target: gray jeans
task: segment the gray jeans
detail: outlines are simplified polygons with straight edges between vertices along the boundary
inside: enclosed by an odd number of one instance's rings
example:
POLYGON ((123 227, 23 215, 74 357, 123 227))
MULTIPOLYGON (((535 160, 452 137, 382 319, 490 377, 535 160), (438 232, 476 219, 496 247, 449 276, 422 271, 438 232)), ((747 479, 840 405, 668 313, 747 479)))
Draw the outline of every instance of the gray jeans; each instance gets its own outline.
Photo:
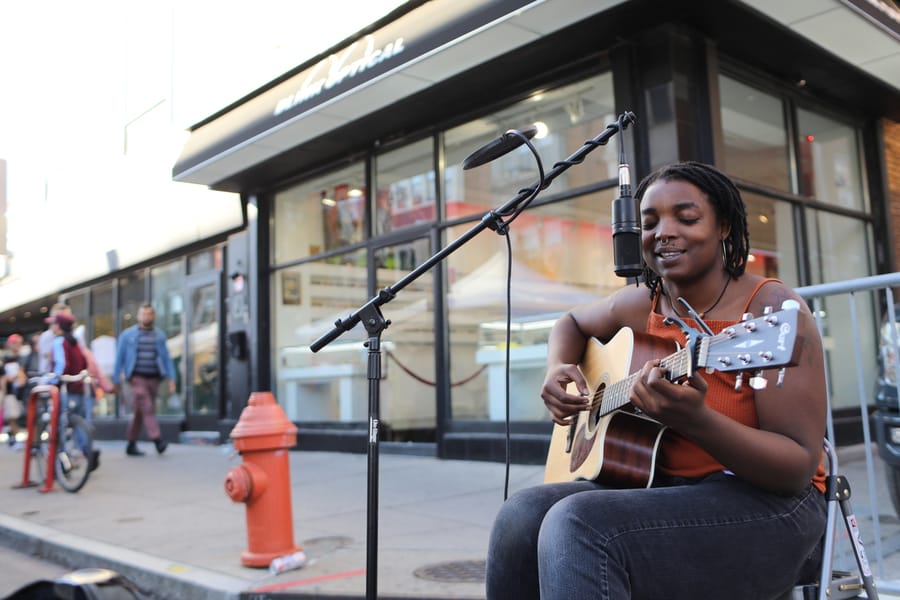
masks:
POLYGON ((819 564, 826 517, 825 497, 811 485, 791 497, 768 493, 734 476, 718 473, 697 481, 665 481, 652 489, 606 489, 592 482, 582 481, 535 486, 512 495, 501 508, 491 532, 487 560, 487 599, 623 599, 670 600, 682 599, 773 599, 801 580, 814 579, 819 564))

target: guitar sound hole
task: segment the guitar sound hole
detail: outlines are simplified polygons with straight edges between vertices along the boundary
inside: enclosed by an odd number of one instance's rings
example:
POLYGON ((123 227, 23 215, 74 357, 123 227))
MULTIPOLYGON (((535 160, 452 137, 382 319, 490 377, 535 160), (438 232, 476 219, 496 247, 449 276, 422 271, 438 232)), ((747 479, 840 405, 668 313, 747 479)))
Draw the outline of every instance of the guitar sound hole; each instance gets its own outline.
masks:
POLYGON ((591 405, 592 405, 590 416, 590 424, 592 429, 597 426, 601 418, 601 410, 603 397, 606 385, 605 383, 601 383, 598 387, 593 396, 591 405))

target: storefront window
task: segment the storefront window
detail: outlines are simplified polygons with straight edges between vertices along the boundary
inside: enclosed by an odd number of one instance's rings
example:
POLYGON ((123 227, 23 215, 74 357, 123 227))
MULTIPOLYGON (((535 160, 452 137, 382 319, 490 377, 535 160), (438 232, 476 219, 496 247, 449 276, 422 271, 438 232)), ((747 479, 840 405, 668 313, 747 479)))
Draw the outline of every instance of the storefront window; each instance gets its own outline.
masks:
MULTIPOLYGON (((168 347, 175 365, 176 373, 182 374, 184 342, 183 335, 184 301, 183 294, 185 278, 183 260, 177 260, 151 269, 151 284, 152 294, 151 303, 153 304, 156 316, 155 325, 163 331, 169 340, 168 347)), ((167 394, 162 394, 157 406, 158 414, 184 414, 184 409, 179 402, 182 390, 178 389, 178 397, 172 398, 167 394)), ((183 378, 179 376, 178 381, 180 389, 183 378)), ((167 392, 167 386, 161 386, 167 392)))
MULTIPOLYGON (((116 342, 115 317, 113 302, 113 282, 106 282, 93 287, 90 292, 92 312, 90 318, 92 325, 92 338, 89 345, 101 370, 110 378, 114 368, 116 342)), ((116 413, 116 394, 106 394, 94 403, 94 412, 96 417, 113 417, 116 413)))
MULTIPOLYGON (((168 343, 170 348, 180 353, 185 357, 180 361, 179 372, 183 388, 189 398, 189 414, 194 415, 219 415, 220 349, 219 305, 221 292, 218 275, 211 273, 204 276, 193 276, 188 279, 185 291, 185 297, 187 305, 185 332, 188 340, 185 346, 183 334, 170 339, 168 343)), ((166 396, 170 411, 179 412, 183 411, 181 399, 166 396)))
POLYGON ((376 175, 377 191, 374 209, 374 232, 378 235, 421 223, 433 222, 437 216, 435 210, 436 204, 433 140, 429 138, 397 150, 380 155, 376 159, 377 171, 376 175))
POLYGON ((163 330, 170 339, 181 334, 183 327, 184 308, 183 293, 185 279, 184 272, 184 264, 182 260, 176 260, 171 262, 151 269, 152 304, 156 313, 155 326, 163 330))
MULTIPOLYGON (((537 123, 538 132, 532 142, 543 160, 545 171, 549 171, 556 162, 565 159, 579 149, 585 142, 603 132, 608 124, 616 120, 611 74, 605 74, 541 93, 498 112, 449 130, 444 135, 446 166, 444 176, 446 215, 448 219, 482 213, 502 205, 539 179, 533 154, 524 145, 488 164, 464 171, 461 164, 469 154, 511 129, 519 129, 537 123)), ((597 148, 588 155, 583 163, 565 170, 553 183, 548 193, 557 193, 616 177, 618 162, 617 145, 613 143, 597 148)))
POLYGON ((799 274, 797 266, 797 249, 795 244, 794 223, 790 204, 755 193, 742 191, 742 196, 746 204, 750 243, 750 247, 746 271, 765 277, 779 278, 789 285, 795 286, 799 284, 799 274))
MULTIPOLYGON (((856 315, 852 313, 846 297, 825 298, 823 305, 823 332, 830 370, 831 408, 846 408, 858 405, 858 398, 855 369, 848 368, 847 359, 857 342, 862 352, 862 363, 868 370, 874 370, 877 360, 877 318, 874 312, 874 304, 867 294, 859 294, 855 303, 856 315), (859 324, 859 339, 854 338, 853 321, 855 317, 859 324)), ((864 277, 872 273, 870 265, 872 253, 869 237, 869 226, 859 220, 815 210, 807 210, 806 216, 811 232, 809 254, 814 284, 848 279, 848 273, 853 277, 864 277)), ((867 380, 874 375, 867 375, 867 380)))
POLYGON ((806 213, 810 244, 809 253, 813 284, 845 279, 849 276, 856 277, 864 277, 871 274, 870 266, 872 254, 869 227, 865 222, 848 217, 817 210, 809 209, 806 213))
MULTIPOLYGON (((137 323, 138 308, 147 301, 146 294, 145 276, 143 271, 136 273, 132 273, 119 278, 119 303, 118 307, 119 321, 119 332, 137 323)), ((133 412, 131 406, 126 402, 121 402, 119 408, 119 416, 130 416, 133 412)), ((126 394, 130 393, 126 388, 126 394)))
POLYGON ((723 163, 721 167, 732 175, 780 190, 791 191, 787 129, 785 124, 783 104, 780 99, 725 76, 719 76, 720 107, 723 141, 722 153, 723 163))
MULTIPOLYGON (((614 275, 609 210, 615 190, 611 189, 526 211, 513 223, 509 233, 513 256, 509 295, 511 299, 510 382, 510 419, 544 421, 549 417, 539 396, 545 370, 547 334, 558 316, 575 305, 596 301, 622 286, 625 280, 614 275)), ((466 382, 451 389, 453 419, 478 419, 503 420, 505 416, 506 321, 508 256, 505 241, 489 232, 475 237, 448 258, 448 306, 451 365, 451 382, 466 382)), ((448 236, 460 236, 466 228, 458 227, 448 231, 448 236)))
POLYGON ((306 182, 276 194, 274 204, 273 238, 275 263, 284 263, 362 242, 365 238, 366 224, 366 206, 365 169, 362 162, 352 166, 306 182))
POLYGON ((368 338, 365 330, 361 325, 343 334, 317 353, 310 352, 309 345, 332 330, 336 320, 345 318, 368 299, 366 250, 361 250, 336 257, 273 272, 271 285, 273 292, 273 366, 277 396, 289 419, 299 422, 338 421, 365 421, 367 417, 367 358, 363 342, 368 338))
POLYGON ((86 291, 75 293, 65 297, 64 301, 70 308, 75 318, 76 322, 74 333, 78 336, 82 337, 87 334, 85 332, 88 316, 88 306, 87 297, 88 295, 86 291))
POLYGON ((821 202, 848 209, 861 210, 868 210, 863 188, 860 161, 861 153, 854 130, 829 118, 804 110, 798 110, 799 148, 800 193, 821 202))
MULTIPOLYGON (((852 127, 806 109, 798 109, 792 114, 797 126, 794 171, 797 175, 796 184, 791 183, 785 103, 779 98, 724 76, 719 76, 723 138, 723 156, 726 169, 730 175, 795 194, 798 205, 807 199, 849 210, 868 211, 868 205, 860 163, 863 153, 858 142, 860 133, 852 127)), ((807 207, 804 222, 807 248, 796 247, 793 208, 789 202, 744 191, 750 235, 751 249, 747 271, 781 279, 790 286, 831 282, 874 274, 870 224, 865 220, 807 207), (808 281, 801 282, 797 257, 805 257, 809 267, 808 281)), ((856 375, 843 368, 839 357, 829 355, 843 340, 850 339, 852 318, 846 303, 825 299, 822 313, 828 360, 832 408, 844 408, 854 405, 856 375)), ((859 330, 864 338, 859 340, 868 370, 874 371, 877 327, 872 302, 857 302, 859 330)))
POLYGON ((222 247, 218 246, 188 256, 188 273, 193 275, 210 271, 222 268, 222 247))
POLYGON ((143 272, 135 272, 119 278, 119 304, 118 308, 119 320, 119 331, 123 330, 137 323, 137 315, 139 307, 147 301, 145 280, 145 276, 143 272))
MULTIPOLYGON (((392 300, 381 307, 384 317, 390 321, 390 327, 383 332, 382 381, 380 399, 380 420, 386 426, 385 440, 396 441, 433 442, 436 423, 436 405, 434 401, 422 402, 423 398, 435 399, 435 356, 433 271, 428 271, 400 290, 392 300)), ((381 248, 374 250, 374 259, 377 266, 377 288, 383 289, 396 283, 430 256, 430 246, 426 238, 408 243, 381 248)))
MULTIPOLYGON (((867 294, 861 294, 855 303, 857 314, 853 315, 847 302, 843 299, 826 298, 823 304, 823 332, 830 370, 831 405, 834 409, 858 406, 857 375, 853 369, 847 368, 846 353, 858 344, 862 352, 862 363, 872 372, 866 377, 873 377, 876 363, 877 333, 877 319, 874 313, 874 303, 867 294), (855 339, 853 333, 854 318, 859 321, 859 339, 855 339)), ((864 277, 872 273, 870 266, 872 253, 869 227, 866 223, 847 217, 810 209, 806 214, 810 236, 810 256, 813 284, 843 280, 854 277, 864 277)))

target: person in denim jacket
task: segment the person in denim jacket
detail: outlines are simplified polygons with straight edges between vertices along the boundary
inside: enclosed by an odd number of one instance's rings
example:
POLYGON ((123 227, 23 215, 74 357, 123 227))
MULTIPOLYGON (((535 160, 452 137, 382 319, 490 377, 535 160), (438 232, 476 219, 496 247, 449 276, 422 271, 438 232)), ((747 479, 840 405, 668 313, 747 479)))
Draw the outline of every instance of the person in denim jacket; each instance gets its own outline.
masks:
POLYGON ((130 393, 126 399, 133 411, 132 417, 127 430, 127 445, 126 454, 130 456, 141 456, 145 453, 137 447, 137 439, 142 426, 146 427, 148 436, 154 443, 159 454, 163 453, 168 443, 162 439, 159 425, 155 413, 155 401, 159 385, 164 378, 168 381, 170 395, 175 393, 176 385, 174 364, 166 344, 167 340, 165 333, 154 326, 155 312, 151 304, 144 304, 139 308, 138 323, 122 332, 117 343, 113 375, 112 379, 117 391, 121 389, 120 382, 124 380, 129 383, 130 393))

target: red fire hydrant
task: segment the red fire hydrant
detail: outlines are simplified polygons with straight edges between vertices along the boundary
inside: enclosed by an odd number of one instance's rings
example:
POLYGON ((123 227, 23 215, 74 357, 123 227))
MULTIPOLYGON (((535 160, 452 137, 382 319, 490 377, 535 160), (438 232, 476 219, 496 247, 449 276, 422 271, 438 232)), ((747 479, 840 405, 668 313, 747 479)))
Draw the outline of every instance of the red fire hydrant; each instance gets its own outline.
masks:
POLYGON ((300 547, 294 544, 288 451, 296 442, 297 429, 288 419, 271 392, 253 392, 230 436, 234 446, 242 455, 244 463, 227 471, 224 484, 226 492, 233 501, 246 503, 248 547, 241 555, 242 564, 249 567, 268 567, 273 559, 300 551, 300 547))

